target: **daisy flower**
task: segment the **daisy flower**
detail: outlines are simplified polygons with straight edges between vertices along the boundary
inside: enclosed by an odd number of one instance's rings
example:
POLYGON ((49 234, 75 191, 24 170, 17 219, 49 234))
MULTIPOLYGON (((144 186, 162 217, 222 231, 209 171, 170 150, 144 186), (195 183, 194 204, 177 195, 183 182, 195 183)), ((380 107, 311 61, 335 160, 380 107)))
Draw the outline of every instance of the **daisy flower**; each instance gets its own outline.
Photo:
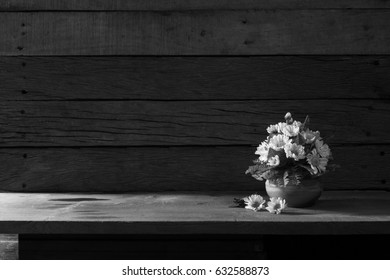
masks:
POLYGON ((279 133, 279 128, 278 124, 274 125, 270 125, 267 129, 267 132, 270 134, 275 134, 279 133))
POLYGON ((287 158, 292 158, 296 161, 301 160, 299 159, 304 159, 305 157, 304 147, 295 143, 289 143, 285 145, 284 149, 287 158))
POLYGON ((272 157, 269 159, 267 164, 270 166, 273 166, 274 167, 279 165, 280 164, 280 160, 278 155, 274 155, 276 156, 272 157))
POLYGON ((279 134, 280 135, 276 135, 271 138, 270 137, 269 143, 269 147, 276 151, 279 151, 283 149, 286 144, 291 143, 291 140, 288 136, 279 134))
POLYGON ((260 210, 265 208, 264 204, 266 203, 262 196, 255 194, 251 194, 253 195, 243 198, 243 199, 246 205, 245 208, 248 209, 255 211, 260 211, 260 210))
POLYGON ((308 129, 307 130, 301 133, 301 135, 305 141, 305 143, 313 143, 316 139, 320 139, 320 132, 318 131, 315 132, 308 129))
POLYGON ((292 124, 291 125, 287 125, 283 127, 282 132, 285 135, 289 137, 294 137, 298 135, 299 133, 300 127, 298 125, 292 124))
POLYGON ((302 123, 299 121, 295 121, 294 120, 293 125, 301 127, 302 123))
POLYGON ((288 125, 284 122, 280 122, 275 126, 277 126, 278 132, 279 133, 283 133, 283 130, 285 126, 286 126, 288 125))
POLYGON ((269 150, 268 144, 266 142, 262 142, 257 148, 257 149, 255 153, 256 155, 260 155, 259 156, 260 161, 265 162, 267 162, 268 158, 268 154, 269 150))
POLYGON ((314 150, 309 154, 307 156, 307 161, 311 166, 312 169, 314 173, 315 174, 319 173, 324 172, 326 171, 326 167, 328 162, 328 159, 326 158, 321 158, 319 154, 317 153, 316 149, 312 149, 314 150))
POLYGON ((279 198, 281 197, 275 198, 277 197, 272 197, 268 203, 266 208, 264 208, 270 212, 270 213, 279 214, 284 210, 287 206, 285 199, 279 198))
POLYGON ((316 149, 321 156, 321 157, 326 158, 328 158, 329 157, 331 153, 328 145, 323 143, 323 141, 318 139, 315 141, 315 145, 316 149))

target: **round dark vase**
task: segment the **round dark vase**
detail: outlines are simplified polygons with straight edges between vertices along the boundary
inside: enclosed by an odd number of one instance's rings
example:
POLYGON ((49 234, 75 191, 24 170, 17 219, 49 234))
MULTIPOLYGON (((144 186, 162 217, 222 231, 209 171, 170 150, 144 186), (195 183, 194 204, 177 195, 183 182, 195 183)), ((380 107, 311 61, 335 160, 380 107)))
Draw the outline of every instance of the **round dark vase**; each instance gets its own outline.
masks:
POLYGON ((285 186, 279 185, 274 181, 267 180, 265 184, 267 193, 269 197, 279 197, 286 200, 287 206, 292 207, 301 208, 305 207, 309 207, 315 204, 315 203, 321 195, 322 191, 321 185, 318 179, 310 179, 308 180, 302 180, 299 185, 291 184, 290 183, 285 186))

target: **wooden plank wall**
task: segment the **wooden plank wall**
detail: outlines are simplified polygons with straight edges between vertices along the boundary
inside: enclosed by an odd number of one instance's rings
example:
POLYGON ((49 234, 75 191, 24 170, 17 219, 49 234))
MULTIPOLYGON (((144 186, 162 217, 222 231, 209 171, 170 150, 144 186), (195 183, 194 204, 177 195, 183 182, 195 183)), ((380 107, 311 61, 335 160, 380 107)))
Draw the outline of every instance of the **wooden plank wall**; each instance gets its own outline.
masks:
POLYGON ((171 0, 110 0, 99 1, 9 0, 0 2, 0 170, 0 189, 8 191, 153 191, 176 190, 262 190, 263 184, 243 174, 254 157, 255 146, 264 138, 267 125, 281 120, 286 112, 291 111, 299 120, 310 114, 313 126, 327 136, 341 169, 323 179, 325 189, 390 189, 388 168, 390 159, 390 2, 378 0, 343 0, 339 1, 299 0, 256 1, 208 0, 175 1, 171 0))

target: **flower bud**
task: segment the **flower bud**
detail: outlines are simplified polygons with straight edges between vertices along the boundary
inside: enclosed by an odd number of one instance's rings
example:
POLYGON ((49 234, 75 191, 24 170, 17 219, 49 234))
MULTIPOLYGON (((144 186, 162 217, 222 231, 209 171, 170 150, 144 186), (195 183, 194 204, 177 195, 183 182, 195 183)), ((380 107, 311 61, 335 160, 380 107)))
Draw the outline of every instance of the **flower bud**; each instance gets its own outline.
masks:
POLYGON ((285 118, 287 124, 292 124, 293 123, 293 119, 291 113, 289 112, 287 112, 284 118, 285 118))

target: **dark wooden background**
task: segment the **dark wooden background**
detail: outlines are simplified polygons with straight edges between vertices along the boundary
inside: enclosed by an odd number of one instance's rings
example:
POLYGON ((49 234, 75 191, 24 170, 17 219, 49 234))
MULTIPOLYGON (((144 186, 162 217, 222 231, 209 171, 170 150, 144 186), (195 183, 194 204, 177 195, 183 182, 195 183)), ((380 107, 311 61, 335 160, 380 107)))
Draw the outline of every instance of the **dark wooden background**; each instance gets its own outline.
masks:
POLYGON ((390 189, 390 1, 376 0, 274 0, 255 1, 251 0, 181 0, 109 0, 98 1, 10 0, 0 2, 0 189, 10 191, 153 191, 176 190, 261 190, 263 184, 243 174, 254 156, 255 148, 266 135, 266 126, 281 121, 287 110, 302 121, 307 113, 311 116, 313 128, 322 132, 333 149, 335 160, 343 167, 323 180, 325 189, 390 189))

